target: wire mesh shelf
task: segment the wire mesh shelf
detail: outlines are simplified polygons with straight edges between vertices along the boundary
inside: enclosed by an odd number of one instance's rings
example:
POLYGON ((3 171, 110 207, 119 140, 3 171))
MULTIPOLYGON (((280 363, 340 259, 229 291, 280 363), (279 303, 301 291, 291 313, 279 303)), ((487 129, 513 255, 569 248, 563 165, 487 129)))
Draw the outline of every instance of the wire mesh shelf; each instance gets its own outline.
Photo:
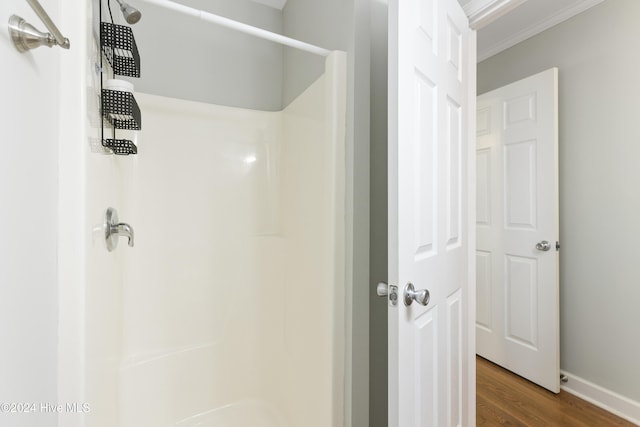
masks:
POLYGON ((132 30, 127 26, 101 22, 101 48, 115 75, 134 77, 140 78, 140 58, 132 30))
POLYGON ((132 93, 122 91, 102 89, 102 105, 103 117, 113 126, 117 129, 141 130, 141 115, 139 107, 132 93))
POLYGON ((119 155, 124 155, 137 154, 137 147, 132 141, 124 139, 106 139, 101 142, 103 146, 110 149, 114 154, 119 155))

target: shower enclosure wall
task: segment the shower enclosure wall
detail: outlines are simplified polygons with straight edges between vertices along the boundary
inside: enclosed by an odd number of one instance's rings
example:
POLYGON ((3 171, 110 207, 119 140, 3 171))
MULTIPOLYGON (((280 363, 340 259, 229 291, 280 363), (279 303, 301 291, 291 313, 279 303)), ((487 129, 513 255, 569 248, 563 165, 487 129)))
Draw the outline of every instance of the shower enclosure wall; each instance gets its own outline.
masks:
MULTIPOLYGON (((345 148, 346 54, 334 51, 326 59, 325 73, 282 111, 269 112, 187 101, 136 92, 144 124, 137 137, 138 155, 121 157, 95 152, 96 129, 85 148, 86 176, 84 209, 87 223, 84 297, 82 396, 92 409, 84 415, 86 426, 154 427, 163 426, 286 427, 343 426, 345 374, 345 148), (128 247, 123 240, 114 252, 106 252, 102 224, 105 209, 110 206, 119 210, 120 219, 135 229, 135 247, 128 247)), ((90 103, 90 115, 98 114, 97 103, 90 103)))

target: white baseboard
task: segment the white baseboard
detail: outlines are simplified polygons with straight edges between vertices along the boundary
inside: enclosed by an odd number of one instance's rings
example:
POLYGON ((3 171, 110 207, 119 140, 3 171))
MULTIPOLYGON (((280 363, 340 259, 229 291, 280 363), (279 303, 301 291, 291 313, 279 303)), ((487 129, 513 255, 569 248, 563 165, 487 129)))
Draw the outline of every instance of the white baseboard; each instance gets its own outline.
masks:
POLYGON ((636 425, 640 426, 640 403, 618 394, 565 371, 560 372, 568 377, 568 382, 561 385, 561 389, 591 403, 616 415, 636 425))

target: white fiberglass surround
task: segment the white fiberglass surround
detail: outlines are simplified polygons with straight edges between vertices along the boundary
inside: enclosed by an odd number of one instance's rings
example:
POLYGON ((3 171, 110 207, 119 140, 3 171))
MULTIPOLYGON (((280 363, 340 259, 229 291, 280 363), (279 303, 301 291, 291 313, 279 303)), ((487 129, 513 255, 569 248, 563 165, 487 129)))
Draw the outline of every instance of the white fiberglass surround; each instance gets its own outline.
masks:
POLYGON ((105 273, 100 258, 122 273, 112 275, 111 289, 87 293, 86 396, 93 409, 87 416, 87 426, 153 427, 164 426, 286 427, 343 426, 345 345, 344 284, 346 55, 337 51, 327 58, 326 73, 282 112, 263 112, 136 94, 143 116, 143 129, 138 135, 139 155, 112 159, 110 165, 122 194, 111 197, 121 219, 135 229, 135 247, 129 248, 123 238, 116 251, 106 255, 103 243, 93 240, 87 274, 105 273))

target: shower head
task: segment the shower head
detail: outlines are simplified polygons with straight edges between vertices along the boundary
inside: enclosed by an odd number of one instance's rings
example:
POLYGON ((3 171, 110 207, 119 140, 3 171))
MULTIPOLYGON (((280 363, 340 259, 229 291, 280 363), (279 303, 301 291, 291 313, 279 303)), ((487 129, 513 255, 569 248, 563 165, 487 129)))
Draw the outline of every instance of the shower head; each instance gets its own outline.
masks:
POLYGON ((141 18, 141 12, 133 7, 126 3, 121 0, 117 0, 120 6, 120 8, 127 23, 134 24, 138 22, 141 18))

